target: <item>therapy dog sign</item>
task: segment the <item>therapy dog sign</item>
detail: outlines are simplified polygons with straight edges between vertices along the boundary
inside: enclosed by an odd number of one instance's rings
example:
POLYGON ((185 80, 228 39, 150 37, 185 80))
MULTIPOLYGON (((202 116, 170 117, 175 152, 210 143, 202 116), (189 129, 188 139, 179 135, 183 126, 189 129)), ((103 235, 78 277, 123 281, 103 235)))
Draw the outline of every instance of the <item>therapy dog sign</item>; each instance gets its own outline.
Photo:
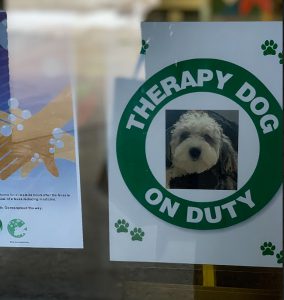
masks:
MULTIPOLYGON (((155 65, 164 64, 168 58, 151 56, 151 45, 154 53, 162 46, 159 40, 165 31, 176 26, 175 37, 180 40, 179 32, 186 31, 187 24, 151 24, 144 23, 142 47, 148 46, 143 53, 146 57, 146 69, 153 74, 142 84, 128 81, 118 81, 116 87, 116 116, 109 136, 112 149, 110 153, 110 217, 111 259, 120 260, 226 264, 261 266, 280 266, 283 259, 281 235, 281 195, 279 191, 282 179, 281 155, 282 151, 282 116, 281 101, 262 80, 262 74, 246 68, 244 64, 214 57, 193 57, 188 46, 188 59, 181 59, 157 68, 155 74, 148 63, 156 58, 155 65), (237 243, 246 243, 244 254, 240 252, 241 246, 237 243), (123 247, 123 251, 116 249, 118 241, 123 247), (221 249, 227 255, 220 256, 221 249), (273 220, 269 218, 269 214, 274 214, 273 220), (259 224, 265 227, 262 231, 259 224)), ((282 66, 276 60, 275 69, 282 66)))
POLYGON ((226 227, 240 222, 255 214, 269 202, 279 188, 281 181, 281 166, 278 161, 281 156, 281 126, 279 129, 279 123, 281 119, 281 109, 278 103, 268 90, 259 80, 242 68, 227 62, 212 59, 200 60, 196 59, 180 62, 164 69, 148 80, 136 93, 130 101, 123 114, 119 126, 117 138, 117 149, 118 161, 122 175, 128 187, 138 201, 147 209, 159 217, 173 224, 188 228, 201 229, 212 229, 226 227), (231 196, 217 202, 197 204, 193 201, 186 201, 172 195, 167 189, 160 185, 150 171, 146 157, 145 150, 147 131, 157 111, 168 102, 182 95, 202 91, 224 95, 242 107, 252 119, 258 132, 260 141, 260 155, 257 167, 252 177, 239 191, 231 196), (276 171, 270 181, 266 178, 267 162, 276 171), (271 159, 270 146, 276 151, 271 159), (125 149, 124 145, 133 145, 125 149), (137 173, 137 168, 142 171, 137 173), (202 66, 208 66, 202 70, 202 66))

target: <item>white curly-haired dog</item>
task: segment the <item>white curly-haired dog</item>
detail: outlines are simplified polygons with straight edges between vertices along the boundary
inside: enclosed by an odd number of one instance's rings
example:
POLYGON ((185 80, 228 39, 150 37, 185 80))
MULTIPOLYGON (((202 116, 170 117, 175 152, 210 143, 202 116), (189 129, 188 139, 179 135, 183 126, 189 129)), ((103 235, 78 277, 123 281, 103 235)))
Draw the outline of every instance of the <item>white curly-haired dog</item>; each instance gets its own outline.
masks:
POLYGON ((179 119, 172 127, 169 148, 170 146, 171 165, 167 172, 167 188, 178 188, 231 190, 237 189, 237 155, 232 145, 230 140, 223 132, 222 126, 212 117, 207 112, 201 111, 188 111, 181 115, 179 119))

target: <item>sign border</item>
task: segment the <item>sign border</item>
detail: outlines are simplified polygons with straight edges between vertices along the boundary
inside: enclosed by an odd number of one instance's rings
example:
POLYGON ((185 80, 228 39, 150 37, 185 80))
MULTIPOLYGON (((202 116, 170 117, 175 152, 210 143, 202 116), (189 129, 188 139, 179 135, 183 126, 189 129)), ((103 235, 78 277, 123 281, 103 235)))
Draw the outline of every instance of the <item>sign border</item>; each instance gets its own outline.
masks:
POLYGON ((167 222, 181 227, 202 230, 220 229, 234 225, 244 221, 256 214, 269 203, 277 192, 282 182, 282 166, 281 162, 282 152, 282 110, 277 100, 261 81, 249 71, 235 64, 222 60, 207 58, 198 58, 178 62, 162 69, 147 80, 136 92, 132 97, 124 110, 120 120, 117 133, 116 146, 117 160, 121 174, 128 188, 134 197, 149 211, 159 218, 167 222), (159 183, 151 172, 147 160, 145 148, 147 132, 153 119, 160 109, 171 101, 183 95, 197 92, 209 92, 222 95, 235 102, 247 112, 254 124, 258 134, 260 146, 259 160, 253 174, 242 188, 226 198, 210 202, 196 202, 183 199, 173 194, 159 183), (202 86, 189 87, 172 94, 156 106, 155 110, 143 121, 145 125, 143 129, 135 128, 131 130, 126 128, 129 117, 141 98, 150 99, 145 93, 151 88, 162 80, 172 76, 179 80, 183 72, 189 70, 194 74, 199 69, 208 69, 213 71, 221 70, 224 74, 229 73, 233 75, 232 79, 227 82, 223 89, 218 89, 216 79, 207 82, 202 86), (242 101, 235 94, 246 81, 257 90, 257 96, 265 97, 269 104, 269 114, 273 114, 279 120, 279 127, 270 133, 264 135, 259 123, 262 116, 256 115, 251 111, 250 103, 242 101), (204 219, 198 223, 187 223, 186 211, 189 206, 196 207, 203 209, 207 208, 212 209, 245 196, 248 190, 256 206, 250 207, 242 203, 234 207, 237 217, 232 218, 228 212, 224 212, 222 221, 218 223, 209 223, 204 219), (174 218, 158 210, 161 206, 148 203, 145 199, 146 192, 153 188, 161 191, 162 195, 180 204, 174 218))

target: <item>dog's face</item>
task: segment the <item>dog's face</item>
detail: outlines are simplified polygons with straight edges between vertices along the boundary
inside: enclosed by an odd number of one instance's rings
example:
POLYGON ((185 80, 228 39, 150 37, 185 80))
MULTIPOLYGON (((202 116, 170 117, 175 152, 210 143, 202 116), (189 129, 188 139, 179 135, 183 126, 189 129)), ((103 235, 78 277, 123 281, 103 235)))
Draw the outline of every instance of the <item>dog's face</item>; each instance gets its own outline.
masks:
POLYGON ((200 111, 194 111, 183 114, 175 124, 171 134, 171 139, 170 146, 173 166, 183 171, 187 174, 201 173, 213 167, 218 161, 221 148, 222 134, 223 132, 221 126, 212 118, 207 113, 200 111))

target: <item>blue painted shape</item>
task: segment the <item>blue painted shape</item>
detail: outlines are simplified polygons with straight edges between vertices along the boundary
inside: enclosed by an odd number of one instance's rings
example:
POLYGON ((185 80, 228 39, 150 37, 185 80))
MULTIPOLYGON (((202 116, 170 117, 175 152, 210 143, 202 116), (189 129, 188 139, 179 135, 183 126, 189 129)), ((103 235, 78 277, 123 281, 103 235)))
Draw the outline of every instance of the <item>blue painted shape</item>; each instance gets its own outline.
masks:
POLYGON ((0 110, 8 112, 8 101, 10 97, 9 71, 9 67, 8 46, 7 25, 7 17, 6 12, 2 11, 0 11, 0 110))
POLYGON ((7 29, 7 23, 4 19, 1 23, 0 21, 0 46, 5 49, 7 50, 8 49, 8 45, 7 34, 6 35, 7 29))

